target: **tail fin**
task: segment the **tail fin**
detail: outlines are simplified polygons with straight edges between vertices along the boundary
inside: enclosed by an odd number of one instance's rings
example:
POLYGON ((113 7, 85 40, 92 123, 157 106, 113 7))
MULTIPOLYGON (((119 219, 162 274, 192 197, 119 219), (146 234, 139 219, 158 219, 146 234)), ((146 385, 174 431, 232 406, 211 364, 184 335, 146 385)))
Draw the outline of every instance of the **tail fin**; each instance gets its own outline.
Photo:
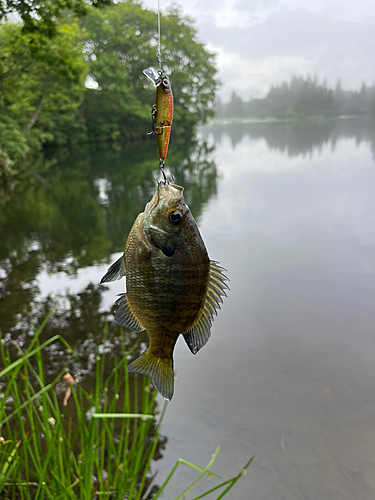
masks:
POLYGON ((168 358, 161 358, 154 356, 147 351, 146 351, 137 359, 130 364, 127 368, 129 372, 141 374, 145 374, 150 376, 155 387, 158 391, 165 399, 170 400, 172 399, 174 391, 174 382, 173 359, 172 357, 168 358))

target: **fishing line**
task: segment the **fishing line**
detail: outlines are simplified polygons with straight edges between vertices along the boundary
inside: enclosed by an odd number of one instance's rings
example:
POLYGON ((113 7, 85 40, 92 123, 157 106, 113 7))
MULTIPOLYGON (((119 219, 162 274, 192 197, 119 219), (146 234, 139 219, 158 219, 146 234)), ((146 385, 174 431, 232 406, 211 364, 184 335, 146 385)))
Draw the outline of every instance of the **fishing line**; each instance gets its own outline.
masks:
POLYGON ((159 72, 161 69, 161 31, 160 12, 160 0, 158 0, 158 40, 157 57, 159 69, 159 72))
POLYGON ((173 96, 171 87, 168 78, 163 72, 161 67, 162 63, 161 50, 161 10, 160 6, 161 0, 158 0, 157 25, 157 50, 156 50, 158 65, 158 71, 156 76, 154 68, 148 68, 142 71, 153 82, 156 87, 156 102, 152 107, 152 129, 150 133, 146 131, 147 135, 153 135, 160 136, 164 134, 163 138, 157 137, 157 141, 159 153, 159 167, 162 174, 164 184, 169 184, 164 170, 166 157, 170 136, 170 132, 173 116, 173 96))
MULTIPOLYGON (((160 4, 160 0, 158 0, 158 41, 157 54, 157 58, 159 70, 159 75, 161 71, 161 33, 160 4)), ((160 159, 159 166, 161 172, 163 176, 164 182, 164 184, 167 184, 168 182, 164 169, 165 165, 164 160, 160 159)))

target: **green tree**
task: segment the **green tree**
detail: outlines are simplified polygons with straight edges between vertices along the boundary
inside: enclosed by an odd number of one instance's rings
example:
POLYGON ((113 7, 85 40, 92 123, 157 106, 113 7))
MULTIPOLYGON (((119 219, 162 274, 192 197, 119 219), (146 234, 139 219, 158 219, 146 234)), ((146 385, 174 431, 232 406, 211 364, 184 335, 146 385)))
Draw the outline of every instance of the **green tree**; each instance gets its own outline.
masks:
MULTIPOLYGON (((156 13, 143 7, 134 1, 128 1, 103 10, 94 10, 80 21, 87 31, 87 36, 83 42, 86 59, 89 64, 89 76, 98 87, 86 90, 83 111, 90 138, 138 137, 144 133, 145 124, 150 120, 150 108, 155 98, 155 91, 141 71, 150 66, 157 66, 156 47, 158 42, 156 13)), ((175 108, 173 133, 189 131, 197 124, 205 121, 208 117, 213 115, 213 104, 218 83, 214 77, 216 72, 214 57, 197 39, 197 33, 192 21, 188 18, 183 16, 178 8, 172 7, 161 20, 162 35, 161 40, 162 67, 170 77, 173 91, 175 108)))
POLYGON ((52 139, 52 131, 65 122, 74 120, 83 97, 86 67, 80 42, 80 32, 77 23, 61 26, 52 40, 38 33, 23 33, 20 25, 7 23, 0 26, 0 149, 3 159, 0 166, 10 165, 22 159, 29 150, 38 147, 47 139, 52 139))
POLYGON ((14 0, 0 0, 0 21, 6 19, 9 14, 15 14, 19 16, 23 23, 23 32, 35 32, 45 35, 49 37, 54 36, 58 31, 58 20, 70 11, 75 15, 80 17, 86 14, 89 5, 96 7, 100 7, 111 4, 112 0, 14 0))

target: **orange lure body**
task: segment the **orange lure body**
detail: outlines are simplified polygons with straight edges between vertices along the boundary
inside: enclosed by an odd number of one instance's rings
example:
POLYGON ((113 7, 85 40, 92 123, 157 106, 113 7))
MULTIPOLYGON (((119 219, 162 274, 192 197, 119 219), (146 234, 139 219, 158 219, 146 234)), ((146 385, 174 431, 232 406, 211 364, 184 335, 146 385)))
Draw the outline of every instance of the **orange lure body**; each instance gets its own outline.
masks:
POLYGON ((156 73, 153 68, 149 68, 143 71, 146 76, 156 85, 156 103, 152 109, 153 129, 151 133, 154 133, 157 137, 157 142, 160 160, 164 162, 166 158, 168 149, 171 131, 171 127, 173 118, 173 94, 169 80, 165 73, 160 70, 156 73))

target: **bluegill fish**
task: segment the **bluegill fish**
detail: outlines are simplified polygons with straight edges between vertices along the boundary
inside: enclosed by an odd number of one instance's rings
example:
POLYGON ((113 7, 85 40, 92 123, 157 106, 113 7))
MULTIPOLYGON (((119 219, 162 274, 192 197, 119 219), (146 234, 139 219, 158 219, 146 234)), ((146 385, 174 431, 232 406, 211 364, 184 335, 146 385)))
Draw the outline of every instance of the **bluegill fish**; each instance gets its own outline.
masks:
POLYGON ((171 400, 174 390, 173 352, 178 336, 182 334, 191 352, 195 354, 206 344, 210 336, 211 325, 228 287, 225 282, 227 279, 218 263, 210 260, 204 243, 194 219, 183 197, 183 188, 172 184, 160 182, 153 197, 136 219, 128 236, 124 254, 109 268, 100 283, 117 280, 126 275, 126 283, 127 293, 120 296, 116 303, 115 321, 120 325, 136 332, 146 330, 149 338, 149 347, 142 355, 128 366, 128 371, 149 375, 155 387, 164 398, 171 400))
POLYGON ((164 72, 160 70, 157 73, 154 68, 148 68, 142 71, 154 84, 156 87, 156 102, 152 109, 153 127, 153 131, 150 133, 155 133, 157 137, 157 142, 160 160, 164 161, 166 158, 170 137, 173 117, 173 95, 171 86, 168 77, 164 72))

